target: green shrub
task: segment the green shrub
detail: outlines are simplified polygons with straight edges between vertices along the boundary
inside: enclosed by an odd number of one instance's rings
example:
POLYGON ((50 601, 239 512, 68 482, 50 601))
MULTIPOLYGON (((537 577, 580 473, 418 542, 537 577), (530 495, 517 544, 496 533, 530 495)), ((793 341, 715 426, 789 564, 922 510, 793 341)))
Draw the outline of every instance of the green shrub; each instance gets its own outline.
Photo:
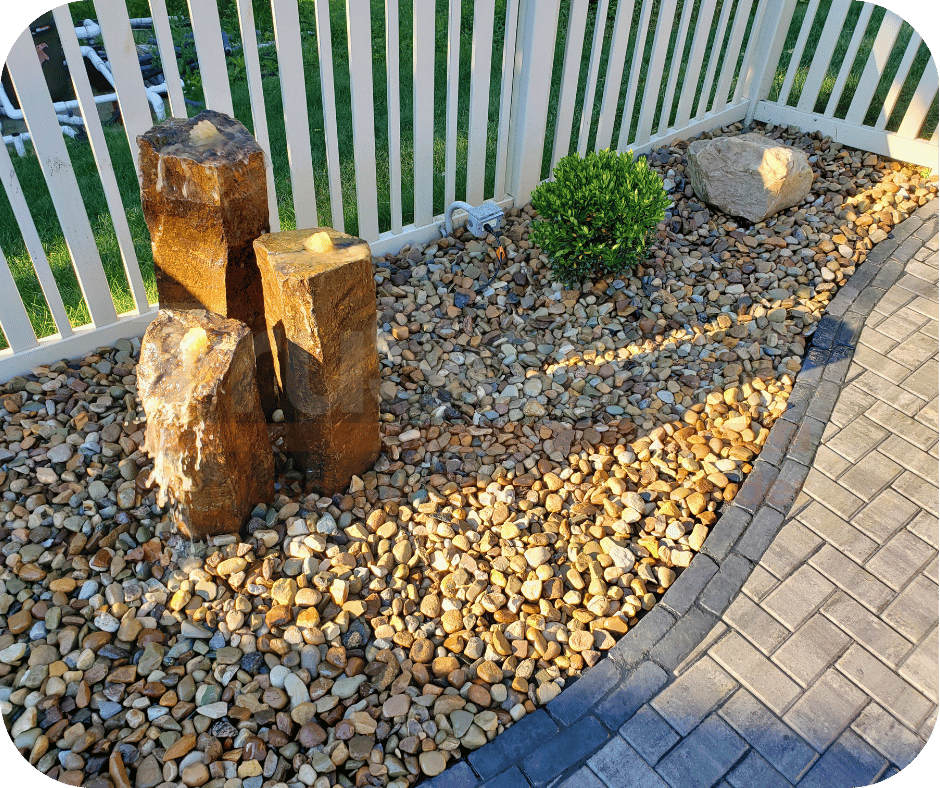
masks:
POLYGON ((550 258, 554 278, 566 284, 576 284, 590 278, 619 273, 643 262, 649 239, 670 203, 659 175, 649 168, 645 158, 634 160, 632 152, 620 154, 610 150, 589 153, 582 159, 577 153, 561 158, 553 172, 554 180, 542 183, 533 192, 531 202, 542 218, 533 225, 533 239, 550 258))

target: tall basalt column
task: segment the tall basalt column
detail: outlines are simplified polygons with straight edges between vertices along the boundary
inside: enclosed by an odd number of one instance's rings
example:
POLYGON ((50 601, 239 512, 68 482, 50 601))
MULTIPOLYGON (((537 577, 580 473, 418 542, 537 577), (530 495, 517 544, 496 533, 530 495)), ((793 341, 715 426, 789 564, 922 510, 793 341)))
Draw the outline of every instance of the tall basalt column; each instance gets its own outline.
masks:
POLYGON ((285 422, 271 426, 275 447, 293 455, 308 472, 312 487, 329 496, 346 488, 352 476, 366 472, 376 460, 380 451, 378 390, 380 381, 376 339, 375 287, 370 249, 366 241, 326 228, 285 232, 263 236, 254 242, 263 283, 265 312, 273 355, 278 404, 285 413, 285 422))
POLYGON ((273 409, 272 371, 264 317, 261 281, 251 243, 270 230, 263 150, 242 124, 224 114, 207 110, 190 119, 170 119, 139 136, 142 208, 151 236, 156 281, 161 309, 205 309, 220 316, 241 321, 253 331, 263 405, 268 415, 273 409))
POLYGON ((144 335, 137 372, 139 395, 147 418, 146 449, 154 461, 153 481, 159 486, 159 505, 169 502, 175 522, 184 535, 199 538, 212 535, 238 532, 257 503, 271 500, 274 493, 274 461, 255 380, 255 360, 251 331, 243 324, 203 310, 161 310, 144 335))

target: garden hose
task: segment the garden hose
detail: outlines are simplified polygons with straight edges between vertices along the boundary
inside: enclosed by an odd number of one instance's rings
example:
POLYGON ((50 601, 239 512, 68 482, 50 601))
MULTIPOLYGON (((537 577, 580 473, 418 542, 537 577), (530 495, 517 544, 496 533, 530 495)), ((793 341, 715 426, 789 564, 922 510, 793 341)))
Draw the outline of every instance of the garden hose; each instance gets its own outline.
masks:
MULTIPOLYGON (((508 259, 506 251, 491 225, 488 223, 482 226, 486 231, 496 237, 498 246, 497 250, 496 267, 493 274, 485 283, 477 286, 474 291, 478 296, 497 279, 501 271, 502 267, 508 259)), ((470 301, 469 297, 461 293, 456 293, 454 299, 454 305, 458 308, 463 308, 469 305, 470 301)))

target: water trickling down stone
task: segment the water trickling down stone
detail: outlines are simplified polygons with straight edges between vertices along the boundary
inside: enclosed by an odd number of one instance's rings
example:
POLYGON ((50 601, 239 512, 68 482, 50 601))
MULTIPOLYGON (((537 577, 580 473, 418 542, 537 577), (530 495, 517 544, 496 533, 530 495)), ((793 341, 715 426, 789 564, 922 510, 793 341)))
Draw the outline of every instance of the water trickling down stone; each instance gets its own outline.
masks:
POLYGON ((309 473, 313 487, 326 495, 345 489, 352 476, 368 471, 380 452, 378 390, 380 384, 375 322, 375 291, 370 248, 364 241, 326 227, 264 235, 254 242, 263 283, 265 313, 273 356, 278 402, 286 417, 282 424, 270 425, 276 447, 293 455, 309 473))
POLYGON ((139 394, 147 418, 146 447, 154 462, 152 479, 159 487, 158 504, 170 504, 175 522, 184 536, 199 538, 238 531, 256 503, 272 499, 274 464, 255 379, 255 359, 251 332, 244 324, 201 310, 161 310, 144 335, 137 373, 139 394))

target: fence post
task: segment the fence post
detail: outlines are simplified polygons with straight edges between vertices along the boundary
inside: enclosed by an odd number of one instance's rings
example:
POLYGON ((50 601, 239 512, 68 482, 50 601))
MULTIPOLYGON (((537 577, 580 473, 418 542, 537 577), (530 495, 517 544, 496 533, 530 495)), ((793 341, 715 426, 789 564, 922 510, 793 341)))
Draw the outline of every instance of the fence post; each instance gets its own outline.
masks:
POLYGON ((547 118, 560 0, 521 0, 515 53, 516 75, 512 91, 513 100, 509 136, 509 160, 507 166, 507 188, 518 207, 528 202, 532 191, 541 179, 541 169, 547 124, 547 118))
POLYGON ((745 120, 746 125, 752 122, 757 102, 766 98, 769 94, 785 42, 789 26, 793 16, 797 0, 769 0, 757 34, 756 46, 751 49, 751 62, 744 65, 748 85, 745 96, 750 100, 745 120))

